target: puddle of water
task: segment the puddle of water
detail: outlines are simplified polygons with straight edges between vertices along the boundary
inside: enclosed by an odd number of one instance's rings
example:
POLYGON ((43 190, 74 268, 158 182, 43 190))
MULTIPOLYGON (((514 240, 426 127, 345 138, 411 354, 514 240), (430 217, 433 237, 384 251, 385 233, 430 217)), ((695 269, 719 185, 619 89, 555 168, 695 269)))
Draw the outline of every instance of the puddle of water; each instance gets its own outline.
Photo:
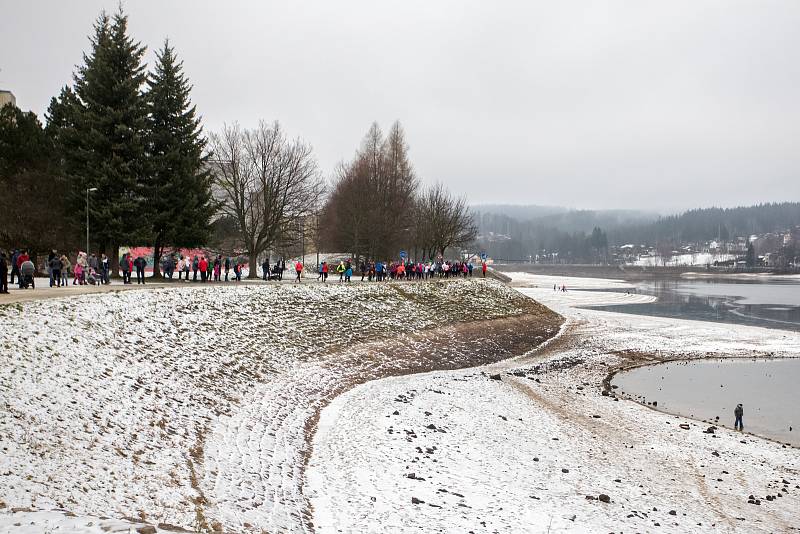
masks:
POLYGON ((697 419, 713 421, 718 415, 720 425, 732 428, 734 424, 734 408, 739 403, 743 404, 744 412, 743 422, 746 431, 800 447, 800 389, 796 387, 800 376, 800 359, 782 360, 706 360, 686 362, 672 362, 637 368, 617 375, 612 382, 621 391, 638 400, 657 401, 660 410, 697 419))

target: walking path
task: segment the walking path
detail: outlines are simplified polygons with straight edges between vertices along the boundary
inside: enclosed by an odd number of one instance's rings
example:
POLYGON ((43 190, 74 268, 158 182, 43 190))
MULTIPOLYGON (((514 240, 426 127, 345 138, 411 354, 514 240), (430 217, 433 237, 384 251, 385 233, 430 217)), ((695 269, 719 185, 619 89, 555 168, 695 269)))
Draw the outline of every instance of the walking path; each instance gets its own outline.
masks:
MULTIPOLYGON (((99 294, 114 291, 140 290, 160 288, 206 288, 215 286, 232 287, 243 284, 250 285, 260 285, 295 284, 293 272, 290 277, 287 273, 281 281, 265 281, 261 278, 253 279, 242 278, 240 282, 233 281, 223 282, 189 282, 178 279, 153 281, 149 279, 145 284, 123 284, 121 280, 114 280, 108 285, 72 285, 71 281, 67 286, 57 287, 49 287, 49 279, 45 277, 35 278, 36 289, 20 289, 16 283, 9 285, 9 294, 0 294, 0 306, 9 304, 89 294, 99 294)), ((391 283, 414 284, 436 281, 465 280, 465 277, 443 278, 436 277, 426 280, 386 280, 391 283)), ((303 276, 301 284, 323 284, 316 277, 309 274, 303 276)), ((338 279, 330 277, 325 285, 337 285, 341 283, 338 279)), ((367 281, 361 282, 358 278, 349 283, 380 283, 367 281)), ((472 279, 477 279, 481 276, 473 276, 472 279)))

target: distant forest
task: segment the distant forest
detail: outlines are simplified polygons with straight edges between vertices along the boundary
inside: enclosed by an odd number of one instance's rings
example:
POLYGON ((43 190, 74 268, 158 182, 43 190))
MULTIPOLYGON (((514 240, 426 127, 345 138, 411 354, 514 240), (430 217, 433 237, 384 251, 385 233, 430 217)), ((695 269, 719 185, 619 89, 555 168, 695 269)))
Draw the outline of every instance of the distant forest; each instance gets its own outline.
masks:
POLYGON ((595 261, 606 255, 607 247, 631 244, 653 247, 666 244, 675 246, 719 239, 726 241, 736 237, 780 231, 800 225, 800 201, 762 204, 746 207, 693 209, 678 215, 664 216, 649 212, 626 210, 576 210, 538 206, 512 206, 494 205, 473 207, 479 230, 479 246, 493 257, 514 260, 526 260, 530 255, 557 253, 561 259, 572 261, 595 261))

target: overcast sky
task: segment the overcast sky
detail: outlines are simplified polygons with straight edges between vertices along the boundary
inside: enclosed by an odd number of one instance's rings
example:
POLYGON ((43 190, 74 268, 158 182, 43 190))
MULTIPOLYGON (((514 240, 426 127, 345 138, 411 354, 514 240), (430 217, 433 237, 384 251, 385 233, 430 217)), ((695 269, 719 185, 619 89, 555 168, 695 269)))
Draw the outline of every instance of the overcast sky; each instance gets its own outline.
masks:
MULTIPOLYGON (((125 2, 132 35, 148 46, 148 64, 167 36, 176 48, 194 85, 193 98, 209 131, 234 120, 251 127, 260 119, 279 120, 287 130, 311 143, 327 176, 339 161, 350 158, 373 120, 385 129, 398 118, 405 127, 415 168, 425 182, 441 181, 474 203, 552 204, 583 208, 640 208, 666 211, 707 205, 732 205, 800 199, 800 1, 756 1, 482 2, 472 1, 212 1, 136 1, 125 2)), ((94 20, 102 9, 116 11, 117 1, 0 1, 0 88, 13 90, 21 108, 41 113, 79 64, 94 20)))

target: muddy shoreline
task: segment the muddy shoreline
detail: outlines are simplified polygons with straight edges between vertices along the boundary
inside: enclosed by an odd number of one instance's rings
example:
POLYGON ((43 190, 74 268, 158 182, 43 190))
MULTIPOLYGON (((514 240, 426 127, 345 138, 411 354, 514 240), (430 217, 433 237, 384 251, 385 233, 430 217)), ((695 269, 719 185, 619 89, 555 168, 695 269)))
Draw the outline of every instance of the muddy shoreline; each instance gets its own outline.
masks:
MULTIPOLYGON (((369 358, 379 360, 396 352, 412 357, 399 363, 400 367, 375 367, 368 373, 353 376, 327 395, 325 402, 315 407, 314 415, 307 421, 305 429, 307 448, 302 451, 303 464, 302 471, 304 477, 314 451, 312 445, 322 411, 337 397, 364 383, 385 378, 411 375, 436 371, 450 371, 474 368, 509 360, 522 356, 558 338, 565 320, 561 315, 531 299, 524 314, 494 319, 469 321, 421 331, 414 334, 364 343, 350 350, 346 357, 356 359, 369 358), (474 350, 479 343, 486 350, 474 350)), ((302 513, 305 527, 313 531, 313 506, 306 500, 306 508, 302 513)))
MULTIPOLYGON (((681 362, 693 362, 715 360, 727 360, 731 361, 740 360, 744 361, 756 359, 768 361, 774 361, 792 359, 800 359, 800 357, 793 358, 785 356, 771 357, 762 355, 758 357, 713 354, 702 357, 680 356, 676 357, 656 358, 651 355, 641 355, 642 360, 620 364, 612 368, 602 381, 602 395, 633 402, 641 406, 664 414, 682 417, 690 420, 715 426, 721 426, 730 430, 729 425, 721 425, 720 423, 665 409, 651 402, 641 401, 626 393, 616 394, 617 388, 610 383, 617 375, 640 368, 651 367, 668 363, 681 362)), ((800 450, 800 445, 795 444, 748 431, 742 431, 741 434, 761 439, 784 446, 800 450)))

